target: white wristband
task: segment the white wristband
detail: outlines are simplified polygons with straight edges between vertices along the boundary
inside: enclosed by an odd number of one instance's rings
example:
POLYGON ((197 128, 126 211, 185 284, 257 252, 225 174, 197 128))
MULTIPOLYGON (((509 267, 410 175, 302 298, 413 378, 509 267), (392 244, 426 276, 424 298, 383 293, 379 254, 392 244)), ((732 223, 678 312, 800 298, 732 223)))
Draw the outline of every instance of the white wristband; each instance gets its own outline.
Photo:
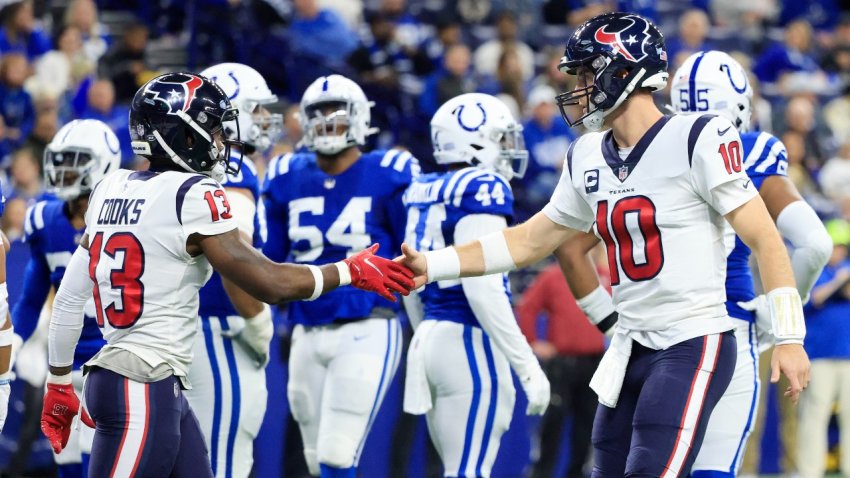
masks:
POLYGON ((72 382, 72 374, 70 373, 63 375, 55 375, 48 372, 47 383, 53 384, 64 385, 70 385, 72 382))
POLYGON ((513 260, 503 231, 498 231, 484 236, 479 239, 482 248, 485 270, 485 274, 500 273, 507 272, 516 268, 516 266, 513 260))
POLYGON ((588 317, 593 324, 597 324, 606 318, 615 311, 612 299, 606 290, 601 285, 584 297, 577 300, 577 304, 588 317))
POLYGON ((343 261, 339 261, 333 264, 338 268, 339 278, 339 286, 345 286, 351 284, 352 279, 350 270, 348 264, 343 261))
POLYGON ((460 277, 460 259, 454 246, 432 251, 428 251, 423 254, 426 260, 426 266, 428 279, 428 283, 450 279, 456 279, 460 277))
POLYGON ((4 330, 0 330, 0 347, 11 346, 13 341, 14 335, 14 327, 10 327, 4 330))
POLYGON ((323 291, 324 283, 323 275, 321 271, 317 266, 313 265, 306 265, 312 274, 314 279, 314 289, 312 295, 304 301, 312 301, 316 299, 321 295, 323 291))
POLYGON ((770 291, 766 294, 771 320, 773 332, 777 345, 793 343, 802 344, 806 334, 806 329, 801 299, 798 290, 792 287, 781 287, 770 291))

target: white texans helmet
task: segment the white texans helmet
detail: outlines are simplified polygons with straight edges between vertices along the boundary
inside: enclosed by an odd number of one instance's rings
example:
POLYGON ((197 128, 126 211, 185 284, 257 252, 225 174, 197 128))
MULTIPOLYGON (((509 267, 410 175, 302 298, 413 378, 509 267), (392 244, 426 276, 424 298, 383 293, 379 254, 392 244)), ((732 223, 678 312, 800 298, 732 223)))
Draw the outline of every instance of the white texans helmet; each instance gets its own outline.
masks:
POLYGON ((514 118, 510 110, 502 101, 488 94, 476 93, 468 93, 454 97, 443 104, 434 115, 430 123, 433 148, 436 162, 443 165, 459 163, 465 163, 499 173, 507 179, 520 178, 524 175, 528 160, 528 152, 525 148, 521 125, 514 118))
POLYGON ((753 93, 746 70, 734 59, 726 53, 712 50, 696 53, 688 57, 673 77, 671 89, 671 101, 674 111, 683 113, 710 112, 730 120, 740 132, 744 132, 750 129, 751 121, 753 93))
POLYGON ((370 109, 375 103, 368 100, 360 87, 353 81, 343 76, 334 74, 316 79, 304 92, 300 105, 299 118, 303 131, 303 136, 300 144, 305 146, 310 150, 326 155, 335 155, 351 146, 365 144, 367 136, 377 133, 379 129, 370 127, 371 116, 370 109))
POLYGON ((207 77, 219 86, 229 98, 234 107, 239 110, 238 121, 241 138, 235 138, 236 132, 226 128, 228 139, 241 139, 249 149, 248 154, 252 153, 251 149, 262 152, 267 151, 279 138, 282 132, 283 119, 281 114, 272 114, 267 111, 264 105, 276 103, 278 99, 276 95, 272 93, 262 75, 250 66, 237 63, 222 63, 210 67, 202 71, 200 75, 207 77))
POLYGON ((43 166, 47 192, 63 200, 72 200, 90 192, 99 181, 120 167, 121 159, 120 142, 112 130, 100 120, 84 119, 70 122, 61 128, 46 147, 43 159, 43 166))

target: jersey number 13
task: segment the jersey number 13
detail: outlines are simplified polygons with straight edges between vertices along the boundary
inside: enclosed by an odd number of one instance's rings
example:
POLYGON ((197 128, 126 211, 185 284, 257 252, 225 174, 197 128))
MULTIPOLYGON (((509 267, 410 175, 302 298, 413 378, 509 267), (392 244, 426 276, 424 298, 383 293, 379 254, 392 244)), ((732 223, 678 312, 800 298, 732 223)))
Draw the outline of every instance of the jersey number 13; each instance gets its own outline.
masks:
POLYGON ((128 232, 122 232, 111 234, 105 242, 103 232, 98 232, 91 241, 89 249, 90 257, 89 274, 94 284, 93 294, 95 302, 97 324, 100 328, 104 326, 104 315, 113 328, 127 328, 133 326, 142 314, 143 305, 144 286, 140 280, 145 268, 144 252, 141 244, 136 236, 128 232), (97 277, 97 268, 104 253, 112 260, 119 263, 107 272, 111 290, 117 291, 120 295, 120 301, 115 301, 104 307, 101 295, 100 283, 97 277))

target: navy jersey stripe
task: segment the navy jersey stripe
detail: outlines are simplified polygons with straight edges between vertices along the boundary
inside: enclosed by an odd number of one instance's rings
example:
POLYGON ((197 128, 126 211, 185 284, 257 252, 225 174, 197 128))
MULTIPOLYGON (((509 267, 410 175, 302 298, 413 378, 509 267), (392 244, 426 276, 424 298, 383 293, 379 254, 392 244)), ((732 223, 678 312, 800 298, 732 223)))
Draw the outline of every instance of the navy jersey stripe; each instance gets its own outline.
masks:
POLYGON ((716 115, 703 115, 694 122, 688 136, 688 157, 689 165, 692 166, 693 154, 695 147, 695 145, 701 133, 705 127, 716 115))
POLYGON ((184 202, 186 193, 188 193, 189 189, 197 183, 208 178, 205 176, 199 175, 195 175, 186 180, 179 188, 177 193, 176 204, 176 213, 178 221, 182 226, 182 206, 184 202))

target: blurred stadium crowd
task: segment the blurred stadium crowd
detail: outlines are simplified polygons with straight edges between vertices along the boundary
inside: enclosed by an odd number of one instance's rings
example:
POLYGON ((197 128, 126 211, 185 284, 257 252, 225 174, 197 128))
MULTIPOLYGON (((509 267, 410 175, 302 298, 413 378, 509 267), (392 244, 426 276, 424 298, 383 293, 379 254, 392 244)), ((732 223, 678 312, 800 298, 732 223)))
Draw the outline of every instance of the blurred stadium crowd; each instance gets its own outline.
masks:
MULTIPOLYGON (((61 126, 75 118, 95 118, 111 126, 122 143, 122 165, 132 168, 146 168, 130 151, 127 105, 140 85, 160 72, 186 69, 197 72, 209 65, 225 61, 241 62, 257 69, 282 101, 275 107, 285 115, 285 134, 271 154, 295 150, 301 133, 295 116, 297 102, 307 85, 319 76, 338 72, 358 82, 375 105, 371 123, 382 130, 374 139, 376 147, 400 146, 411 150, 426 170, 434 167, 427 123, 440 104, 458 94, 476 91, 497 95, 522 119, 530 160, 527 175, 514 186, 519 221, 547 203, 559 175, 565 151, 581 131, 569 129, 560 118, 554 95, 573 87, 556 68, 574 26, 599 13, 616 10, 636 12, 654 20, 665 32, 671 75, 689 54, 712 48, 728 52, 753 72, 752 83, 756 90, 755 118, 759 128, 774 133, 787 147, 790 178, 823 218, 850 217, 850 0, 172 0, 2 0, 0 14, 0 183, 7 200, 1 228, 14 243, 23 235, 26 208, 44 197, 41 161, 44 148, 61 126)), ((535 277, 535 271, 518 274, 514 282, 519 293, 535 277)), ((9 269, 10 284, 23 274, 12 262, 9 269)), ((656 96, 659 104, 670 103, 669 93, 656 96)), ((793 462, 793 446, 786 444, 786 460, 793 462)))

